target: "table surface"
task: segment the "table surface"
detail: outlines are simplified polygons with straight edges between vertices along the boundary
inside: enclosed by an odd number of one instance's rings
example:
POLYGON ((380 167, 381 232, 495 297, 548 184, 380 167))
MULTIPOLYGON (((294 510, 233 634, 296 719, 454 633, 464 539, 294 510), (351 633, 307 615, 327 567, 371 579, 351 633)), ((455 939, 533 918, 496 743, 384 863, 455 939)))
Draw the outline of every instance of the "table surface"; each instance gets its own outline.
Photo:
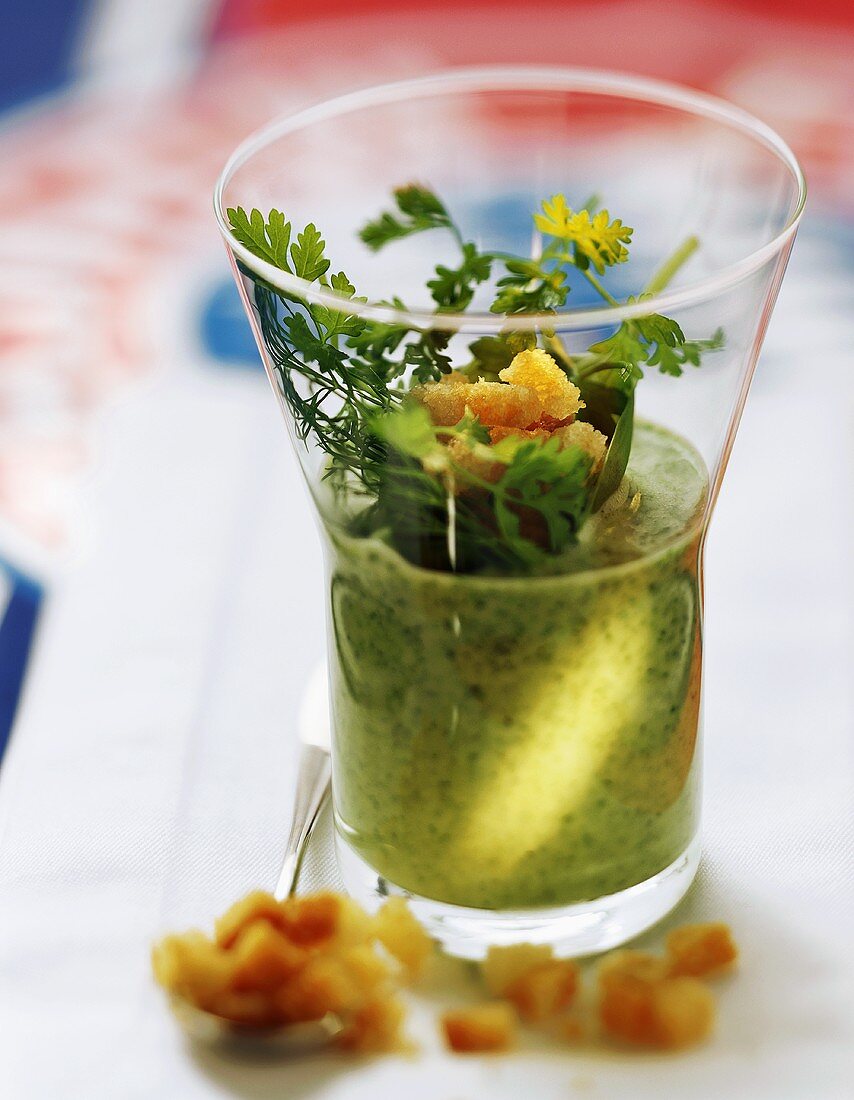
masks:
MULTIPOLYGON (((278 413, 260 371, 225 367, 179 317, 227 276, 218 243, 212 240, 157 277, 157 294, 136 300, 158 320, 158 370, 143 373, 94 412, 97 459, 86 472, 79 549, 53 577, 16 727, 0 778, 0 1081, 11 1082, 11 1100, 273 1097, 355 1100, 404 1094, 414 1100, 500 1099, 536 1089, 536 1097, 649 1097, 843 1100, 853 1079, 851 1018, 852 836, 852 587, 850 563, 854 518, 853 236, 818 205, 807 215, 769 334, 712 527, 707 556, 704 859, 698 880, 672 920, 729 920, 744 953, 740 973, 721 987, 719 1033, 705 1048, 672 1057, 527 1049, 509 1058, 453 1058, 442 1051, 435 1029, 435 1000, 414 998, 413 1032, 423 1046, 420 1057, 357 1062, 324 1056, 289 1065, 250 1065, 187 1051, 149 975, 148 946, 162 930, 206 923, 244 889, 275 881, 283 830, 289 817, 299 701, 324 648, 322 569, 318 540, 278 413), (818 415, 805 393, 813 381, 831 397, 818 415)), ((329 828, 324 820, 308 858, 314 882, 329 878, 329 828)), ((643 939, 660 945, 662 928, 643 939)))

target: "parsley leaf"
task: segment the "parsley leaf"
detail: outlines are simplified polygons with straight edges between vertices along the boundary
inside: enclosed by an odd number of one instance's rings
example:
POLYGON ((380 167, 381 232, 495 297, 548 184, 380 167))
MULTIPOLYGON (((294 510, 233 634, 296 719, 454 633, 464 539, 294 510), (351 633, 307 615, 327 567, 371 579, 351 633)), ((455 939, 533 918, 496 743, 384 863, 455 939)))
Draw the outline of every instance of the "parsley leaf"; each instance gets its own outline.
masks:
POLYGON ((372 251, 377 251, 390 242, 427 230, 437 228, 453 228, 453 223, 445 207, 433 192, 416 184, 411 184, 394 190, 394 197, 399 212, 382 212, 379 217, 365 224, 358 234, 360 238, 372 251))
POLYGON ((442 375, 450 372, 453 360, 445 353, 451 338, 449 334, 439 331, 429 330, 420 334, 418 339, 406 345, 403 360, 404 365, 413 367, 413 378, 420 383, 438 380, 442 375))
POLYGON ((330 262, 324 255, 325 243, 316 227, 310 222, 291 246, 290 252, 293 265, 293 272, 297 276, 311 282, 319 279, 329 268, 330 262))
MULTIPOLYGON (((390 364, 386 357, 396 351, 411 330, 405 324, 370 321, 364 324, 360 332, 353 334, 347 342, 357 355, 369 358, 379 362, 385 362, 390 366, 397 364, 390 364)), ((406 308, 403 302, 395 296, 390 302, 380 303, 402 311, 406 308)))
POLYGON ((690 341, 684 339, 676 344, 661 342, 652 350, 647 360, 649 365, 658 367, 661 373, 677 377, 683 373, 682 367, 687 363, 696 367, 700 366, 702 355, 708 351, 716 351, 723 347, 724 341, 723 330, 719 327, 710 338, 690 341))
POLYGON ((436 276, 426 284, 433 299, 441 310, 459 311, 464 309, 471 303, 477 285, 489 279, 491 272, 492 258, 479 253, 475 245, 470 242, 462 244, 462 260, 459 268, 450 268, 441 264, 436 266, 436 276))
POLYGON ((566 273, 561 266, 549 270, 540 260, 508 260, 505 264, 508 274, 500 279, 497 284, 500 289, 490 308, 493 313, 518 313, 533 312, 550 313, 565 303, 570 288, 566 284, 566 273))
POLYGON ((288 260, 288 249, 291 233, 291 225, 280 211, 272 208, 266 220, 260 210, 254 208, 248 216, 242 207, 227 209, 227 216, 235 238, 257 256, 289 273, 292 273, 288 260))
POLYGON ((552 438, 544 442, 509 437, 491 449, 498 459, 510 457, 506 469, 492 490, 499 533, 523 560, 535 561, 542 555, 537 543, 538 527, 545 527, 547 547, 554 552, 561 550, 574 539, 586 509, 589 494, 588 481, 592 460, 581 448, 572 446, 561 450, 559 440, 552 438))
POLYGON ((718 329, 711 338, 689 341, 676 321, 659 314, 651 315, 623 322, 610 337, 590 346, 589 352, 601 358, 605 364, 620 364, 635 382, 643 377, 642 365, 657 366, 661 373, 679 377, 686 362, 698 367, 705 352, 718 350, 723 346, 724 338, 723 329, 718 329))

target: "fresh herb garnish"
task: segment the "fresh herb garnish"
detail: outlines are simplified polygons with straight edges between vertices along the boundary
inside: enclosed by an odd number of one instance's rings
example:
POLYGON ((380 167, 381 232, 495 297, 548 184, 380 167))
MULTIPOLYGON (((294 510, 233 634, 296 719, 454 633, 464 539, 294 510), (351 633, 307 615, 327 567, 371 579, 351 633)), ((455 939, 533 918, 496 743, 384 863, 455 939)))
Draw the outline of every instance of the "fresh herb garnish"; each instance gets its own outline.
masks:
MULTIPOLYGON (((482 289, 493 283, 490 311, 501 314, 554 314, 567 302, 574 268, 610 306, 620 305, 600 280, 610 268, 627 262, 633 231, 592 199, 574 211, 560 193, 544 201, 533 222, 542 235, 538 255, 526 258, 482 250, 466 238, 443 202, 427 188, 412 184, 394 191, 394 207, 365 224, 359 236, 373 252, 415 234, 435 230, 448 231, 459 249, 459 264, 438 264, 426 285, 435 306, 436 323, 421 330, 402 323, 367 320, 347 309, 347 302, 362 302, 345 273, 331 274, 324 241, 312 223, 295 236, 281 211, 227 211, 234 235, 252 254, 292 275, 337 293, 342 299, 341 309, 310 303, 255 276, 254 304, 266 352, 301 439, 326 453, 325 476, 340 495, 355 492, 364 503, 349 520, 357 533, 385 538, 410 560, 437 568, 468 570, 492 565, 524 569, 573 542, 587 517, 604 503, 621 482, 629 460, 633 435, 634 391, 647 366, 676 377, 724 343, 721 329, 706 339, 688 340, 676 320, 652 313, 621 323, 612 334, 572 357, 552 330, 543 328, 538 339, 581 392, 585 407, 577 415, 606 436, 609 447, 597 475, 590 455, 578 445, 561 446, 559 439, 511 436, 492 444, 488 429, 469 413, 455 426, 435 426, 425 408, 408 400, 404 380, 430 384, 456 368, 474 379, 496 380, 518 352, 537 346, 537 333, 511 331, 470 341, 468 363, 451 350, 452 332, 442 329, 441 314, 467 310, 482 289)), ((661 267, 637 302, 659 294, 699 245, 690 237, 661 267)), ((404 313, 406 304, 397 297, 385 304, 404 313)))

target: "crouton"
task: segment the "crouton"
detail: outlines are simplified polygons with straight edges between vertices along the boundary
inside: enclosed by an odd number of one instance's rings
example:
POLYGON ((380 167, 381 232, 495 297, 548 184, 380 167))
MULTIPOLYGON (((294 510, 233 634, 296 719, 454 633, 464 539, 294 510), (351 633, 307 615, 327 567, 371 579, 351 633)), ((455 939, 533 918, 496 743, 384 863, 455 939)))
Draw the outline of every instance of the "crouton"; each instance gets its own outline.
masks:
POLYGON ((433 944, 409 908, 404 898, 391 896, 384 904, 375 917, 374 925, 377 938, 390 953, 404 966, 411 977, 417 976, 422 970, 426 961, 432 953, 433 944))
POLYGON ((658 1046, 665 1049, 677 1049, 701 1042, 711 1033, 715 1020, 715 1003, 712 993, 704 983, 694 977, 670 978, 655 987, 653 999, 658 1046))
POLYGON ((720 972, 730 967, 735 961, 738 953, 728 926, 722 923, 706 923, 685 925, 672 931, 667 937, 666 946, 669 963, 669 971, 672 976, 692 976, 699 977, 720 972))
POLYGON ((488 990, 495 996, 503 996, 506 990, 518 979, 536 967, 554 961, 551 946, 522 943, 506 946, 491 946, 482 964, 482 975, 488 990))
POLYGON ((312 947, 332 939, 338 931, 343 907, 343 898, 328 891, 312 895, 289 898, 282 905, 286 933, 293 943, 306 947, 312 947))
POLYGON ((281 929, 285 928, 285 919, 282 907, 272 894, 262 891, 254 891, 232 905, 215 923, 216 942, 223 948, 230 948, 243 928, 254 922, 261 920, 266 921, 281 929))
POLYGON ((596 474, 603 464, 608 444, 607 437, 587 422, 576 420, 570 424, 556 429, 553 434, 560 440, 561 449, 565 449, 570 446, 577 446, 587 453, 593 461, 592 471, 596 474))
POLYGON ((444 1013, 440 1019, 447 1045, 456 1053, 492 1053, 506 1051, 514 1045, 516 1034, 516 1014, 513 1006, 506 1002, 499 1001, 444 1013))
POLYGON ((604 1032, 612 1037, 631 1043, 665 1049, 681 1047, 700 1041, 710 1033, 714 1022, 714 1001, 708 988, 695 978, 669 978, 667 961, 640 952, 623 951, 614 953, 603 961, 599 969, 600 1021, 604 1032))
POLYGON ((560 1013, 570 1005, 575 995, 578 984, 578 967, 570 960, 554 960, 537 965, 518 977, 506 989, 505 996, 517 1009, 521 1018, 528 1022, 540 1023, 560 1013))
MULTIPOLYGON (((541 403, 541 413, 560 421, 573 417, 583 405, 578 388, 573 384, 551 355, 539 348, 520 351, 507 367, 499 372, 499 378, 504 382, 533 391, 541 403)), ((533 417, 527 423, 517 425, 523 427, 532 425, 538 417, 533 417)), ((509 423, 494 420, 487 423, 509 423)))
POLYGON ((232 953, 233 957, 231 987, 234 991, 267 991, 278 986, 301 969, 308 957, 305 951, 291 942, 278 930, 266 921, 258 921, 242 928, 233 946, 232 953))
POLYGON ((405 1015, 405 1010, 401 1002, 393 997, 379 997, 367 1001, 357 1009, 349 1020, 345 1029, 338 1039, 338 1045, 344 1049, 362 1053, 375 1053, 399 1050, 406 1046, 402 1034, 402 1025, 405 1015))
POLYGON ((535 393, 523 386, 509 386, 502 383, 480 381, 473 383, 466 381, 454 381, 429 384, 413 388, 412 394, 427 410, 436 426, 451 426, 459 422, 468 411, 486 425, 503 425, 523 428, 536 421, 543 411, 541 402, 535 393))
POLYGON ((279 989, 276 995, 276 1003, 280 1017, 283 1021, 300 1022, 316 1020, 330 1013, 339 1015, 357 1007, 362 999, 359 987, 353 974, 334 955, 314 954, 302 969, 279 989))
POLYGON ((233 971, 233 961, 229 955, 200 931, 190 931, 183 935, 172 935, 166 937, 152 949, 152 967, 157 982, 168 991, 190 1001, 199 1007, 209 1010, 213 998, 230 987, 233 971))
POLYGON ((343 1022, 342 1045, 354 1050, 398 1049, 404 1009, 395 996, 397 965, 376 947, 379 938, 409 973, 416 973, 431 949, 431 942, 400 898, 391 900, 375 919, 348 897, 327 891, 279 902, 267 893, 256 891, 232 906, 217 923, 215 941, 197 931, 164 938, 151 952, 155 978, 170 994, 242 1027, 263 1027, 318 1020, 327 1015, 337 1016, 343 1022))

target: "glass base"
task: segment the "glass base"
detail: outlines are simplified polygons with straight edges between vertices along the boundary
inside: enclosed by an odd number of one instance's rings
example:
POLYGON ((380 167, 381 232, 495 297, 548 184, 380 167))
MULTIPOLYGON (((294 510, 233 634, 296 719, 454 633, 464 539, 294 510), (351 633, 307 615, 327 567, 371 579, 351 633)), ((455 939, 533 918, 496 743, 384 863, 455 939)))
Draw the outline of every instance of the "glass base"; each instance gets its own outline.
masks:
POLYGON ((381 900, 393 894, 406 897, 414 914, 433 938, 451 955, 472 960, 482 959, 490 946, 529 943, 551 945, 559 957, 572 957, 598 953, 623 944, 655 924, 672 910, 685 894, 697 873, 701 851, 700 839, 697 835, 675 861, 656 875, 627 889, 592 901, 539 910, 497 911, 469 908, 438 902, 415 895, 384 879, 352 849, 336 830, 335 842, 339 866, 346 891, 366 908, 375 909, 381 900))

